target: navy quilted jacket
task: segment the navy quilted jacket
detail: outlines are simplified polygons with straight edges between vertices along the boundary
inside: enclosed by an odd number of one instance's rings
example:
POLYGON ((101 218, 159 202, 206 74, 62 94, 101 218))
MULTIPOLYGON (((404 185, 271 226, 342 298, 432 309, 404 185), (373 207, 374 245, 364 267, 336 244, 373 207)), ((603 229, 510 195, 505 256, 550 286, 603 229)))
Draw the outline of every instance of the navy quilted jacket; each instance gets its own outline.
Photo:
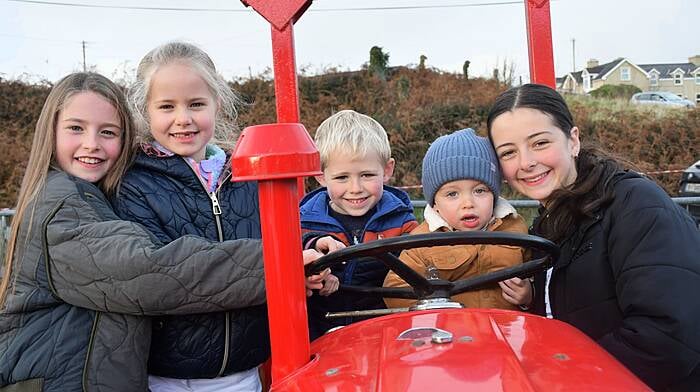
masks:
MULTIPOLYGON (((179 156, 155 157, 140 151, 132 168, 127 172, 117 197, 113 202, 115 210, 121 218, 141 223, 161 240, 167 243, 187 234, 197 235, 213 240, 224 240, 244 238, 261 238, 257 190, 257 184, 252 182, 234 183, 230 182, 230 167, 223 172, 221 184, 215 193, 210 195, 186 161, 179 156)), ((252 368, 266 360, 269 355, 269 338, 266 307, 262 305, 226 312, 181 316, 161 317, 153 321, 153 334, 148 366, 150 374, 175 378, 212 378, 252 368)))

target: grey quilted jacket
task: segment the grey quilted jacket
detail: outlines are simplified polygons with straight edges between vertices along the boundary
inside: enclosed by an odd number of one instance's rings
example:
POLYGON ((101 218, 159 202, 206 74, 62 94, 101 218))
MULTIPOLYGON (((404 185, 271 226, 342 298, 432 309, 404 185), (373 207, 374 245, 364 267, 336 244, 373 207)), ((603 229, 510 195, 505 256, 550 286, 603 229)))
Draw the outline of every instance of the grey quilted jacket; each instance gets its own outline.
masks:
POLYGON ((31 210, 25 215, 17 242, 13 282, 6 304, 0 315, 0 390, 25 391, 147 391, 147 363, 151 330, 151 316, 212 312, 261 304, 265 301, 261 241, 246 239, 218 243, 191 236, 185 236, 164 246, 139 224, 118 220, 101 192, 94 185, 57 171, 51 171, 43 192, 38 195, 32 215, 31 210))

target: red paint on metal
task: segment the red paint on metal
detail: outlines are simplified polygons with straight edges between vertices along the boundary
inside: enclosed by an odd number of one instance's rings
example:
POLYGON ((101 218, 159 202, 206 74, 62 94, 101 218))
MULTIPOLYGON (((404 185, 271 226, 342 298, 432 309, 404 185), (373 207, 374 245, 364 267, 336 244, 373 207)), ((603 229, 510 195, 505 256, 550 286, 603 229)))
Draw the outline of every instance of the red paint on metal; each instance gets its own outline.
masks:
POLYGON ((299 18, 311 4, 311 0, 277 0, 273 1, 267 0, 241 0, 244 5, 252 7, 272 25, 275 29, 282 30, 289 22, 295 23, 299 18))
POLYGON ((271 29, 272 39, 273 59, 277 117, 277 122, 299 122, 299 108, 297 78, 295 60, 293 32, 293 27, 290 23, 283 30, 271 29))
POLYGON ((298 201, 297 178, 320 174, 319 154, 304 126, 300 124, 288 123, 251 126, 243 131, 234 150, 232 162, 233 181, 258 180, 268 311, 272 350, 272 385, 306 364, 310 357, 301 243, 301 234, 298 201))
MULTIPOLYGON (((293 25, 303 14, 311 4, 311 0, 241 0, 244 5, 250 6, 271 24, 274 77, 276 100, 277 122, 282 123, 300 123, 298 92, 293 29, 293 25)), ((297 183, 299 200, 304 194, 304 183, 303 178, 298 178, 297 183)))
POLYGON ((550 0, 525 0, 526 4, 526 20, 528 43, 530 74, 532 83, 544 84, 552 88, 556 88, 553 54, 550 9, 550 0))
POLYGON ((404 313, 360 322, 328 334, 313 342, 310 347, 315 359, 272 389, 277 392, 330 390, 337 391, 465 391, 469 390, 490 391, 532 391, 605 390, 650 391, 642 382, 604 350, 579 331, 565 323, 511 311, 476 309, 457 309, 404 313), (397 339, 401 332, 415 327, 438 328, 451 333, 453 337, 452 343, 436 344, 431 342, 430 337, 404 340, 397 339))

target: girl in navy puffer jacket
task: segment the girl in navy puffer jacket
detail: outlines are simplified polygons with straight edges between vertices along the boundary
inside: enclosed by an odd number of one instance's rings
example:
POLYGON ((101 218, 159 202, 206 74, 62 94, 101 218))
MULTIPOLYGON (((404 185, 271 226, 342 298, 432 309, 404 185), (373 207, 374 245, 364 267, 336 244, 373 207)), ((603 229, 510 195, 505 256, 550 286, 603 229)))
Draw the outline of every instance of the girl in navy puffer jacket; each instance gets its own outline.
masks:
MULTIPOLYGON (((136 81, 129 94, 142 143, 132 168, 127 172, 117 198, 112 202, 121 218, 140 222, 166 244, 189 233, 217 241, 244 238, 261 238, 257 190, 255 182, 231 182, 230 157, 224 150, 232 146, 234 139, 237 97, 217 71, 208 55, 194 45, 178 42, 172 42, 156 48, 147 54, 139 64, 136 81)), ((152 391, 183 391, 186 384, 195 388, 250 391, 262 388, 256 368, 269 357, 269 341, 266 305, 243 307, 234 311, 184 316, 164 317, 154 320, 149 362, 149 386, 152 391)), ((240 290, 239 296, 247 296, 246 290, 240 290)))

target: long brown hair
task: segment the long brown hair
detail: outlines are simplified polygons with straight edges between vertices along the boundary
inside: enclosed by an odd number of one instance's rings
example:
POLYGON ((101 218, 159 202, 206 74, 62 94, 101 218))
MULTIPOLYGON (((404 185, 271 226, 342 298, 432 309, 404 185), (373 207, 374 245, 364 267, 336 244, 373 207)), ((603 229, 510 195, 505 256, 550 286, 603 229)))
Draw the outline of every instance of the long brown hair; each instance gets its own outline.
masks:
MULTIPOLYGON (((613 176, 630 164, 618 157, 614 157, 593 143, 583 143, 575 163, 577 176, 574 182, 568 186, 553 191, 548 200, 546 213, 535 222, 534 228, 536 233, 555 242, 561 241, 585 218, 593 216, 598 209, 610 203, 613 197, 613 176)), ((574 127, 574 122, 570 111, 562 96, 554 90, 544 85, 526 84, 506 91, 498 96, 487 117, 488 134, 493 147, 493 141, 491 133, 493 123, 499 115, 520 108, 528 108, 538 110, 551 118, 556 127, 564 133, 567 138, 571 138, 571 131, 574 127)))
POLYGON ((59 113, 71 97, 82 92, 93 92, 107 100, 117 111, 122 127, 122 151, 113 166, 99 183, 105 193, 111 194, 117 191, 122 177, 131 161, 133 153, 134 135, 133 122, 123 93, 118 86, 100 74, 82 72, 68 75, 56 83, 48 95, 37 122, 28 162, 19 193, 18 200, 11 226, 11 231, 6 248, 4 263, 4 272, 0 286, 0 311, 4 305, 10 288, 16 244, 21 222, 28 213, 29 215, 27 230, 31 229, 34 209, 31 205, 45 184, 48 172, 51 168, 60 170, 55 159, 56 140, 55 129, 59 113))

